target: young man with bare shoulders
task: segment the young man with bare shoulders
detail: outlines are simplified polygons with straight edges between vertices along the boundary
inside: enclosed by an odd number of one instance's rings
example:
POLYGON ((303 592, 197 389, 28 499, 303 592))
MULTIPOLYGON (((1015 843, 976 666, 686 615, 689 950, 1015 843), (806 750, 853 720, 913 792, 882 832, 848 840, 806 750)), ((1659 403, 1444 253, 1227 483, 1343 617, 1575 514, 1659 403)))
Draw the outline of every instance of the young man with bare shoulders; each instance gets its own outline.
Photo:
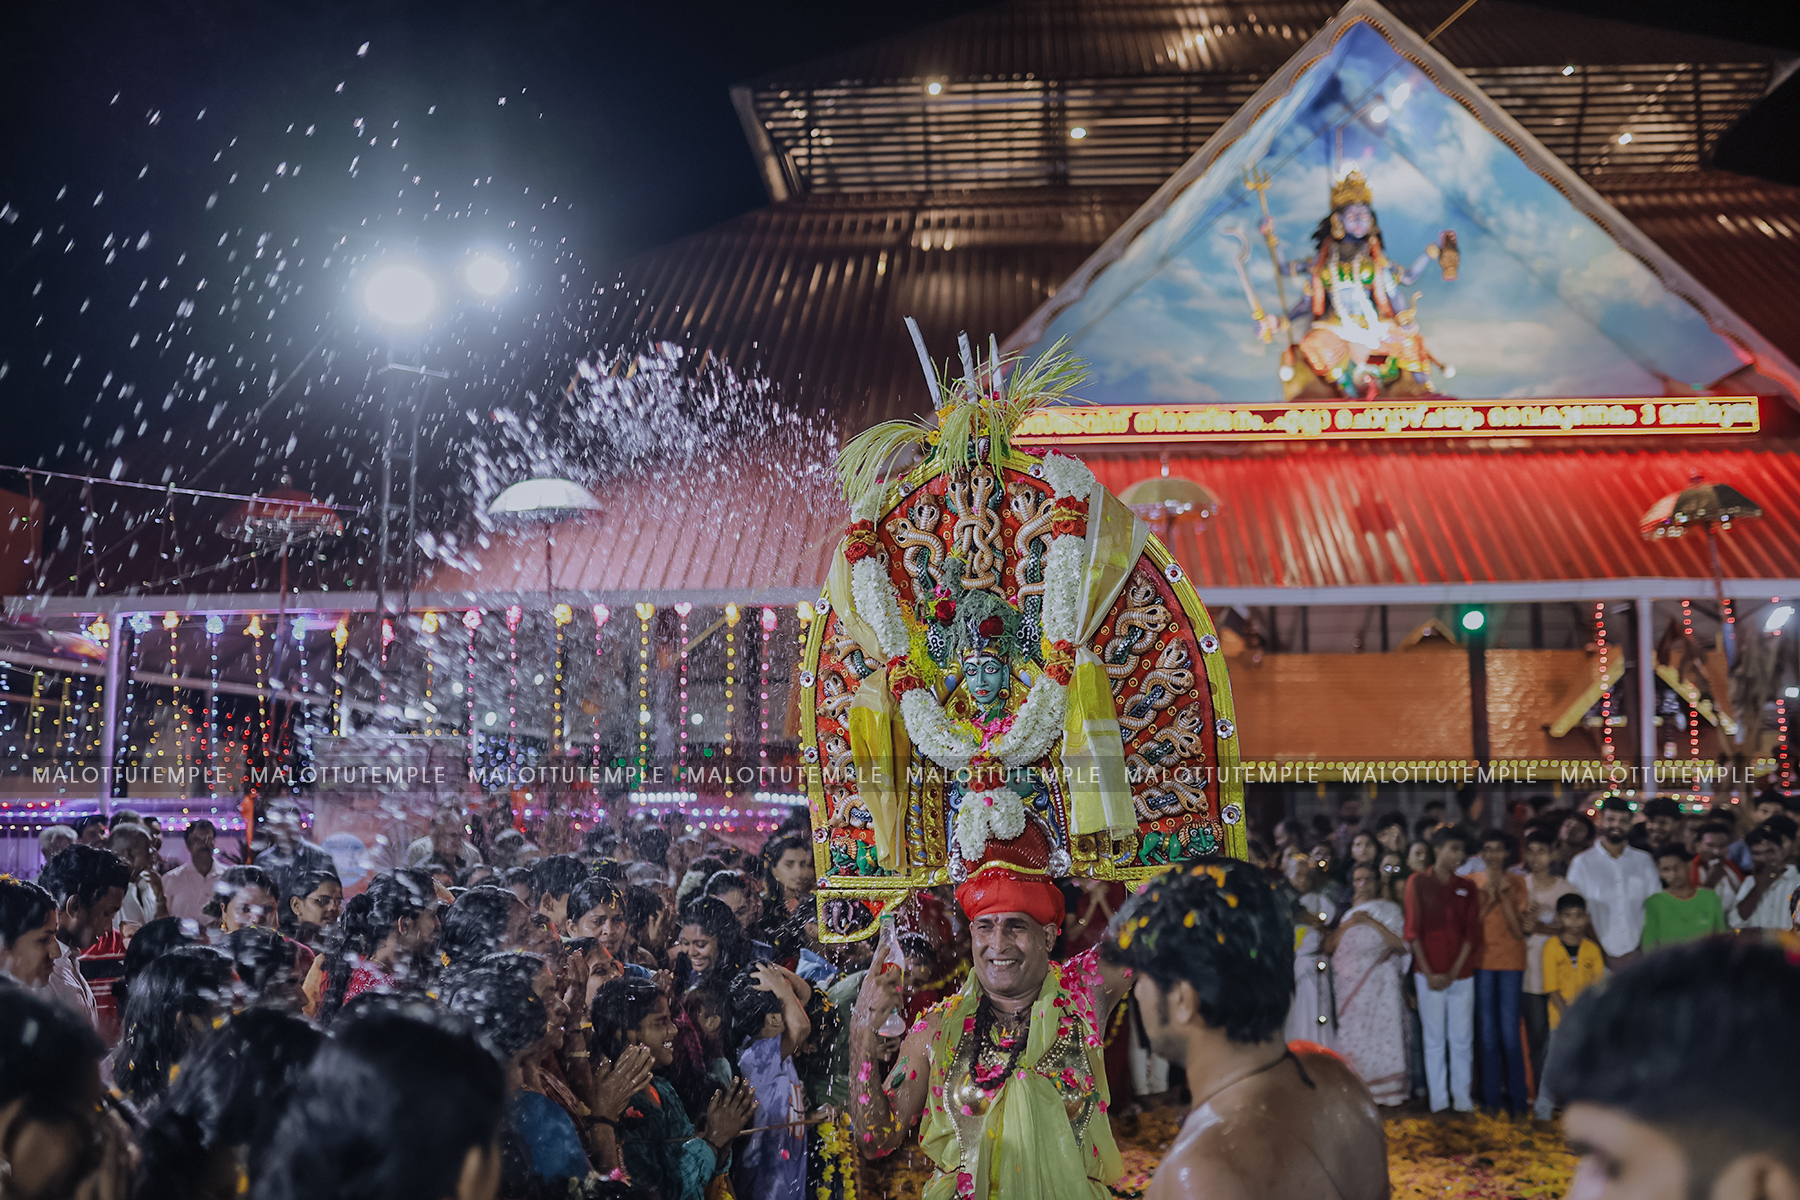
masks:
POLYGON ((1293 995, 1294 920, 1275 888, 1254 867, 1229 859, 1209 859, 1182 866, 1154 883, 1123 911, 1116 944, 1134 972, 1134 995, 1152 1051, 1185 1067, 1194 1105, 1145 1194, 1148 1200, 1380 1200, 1390 1195, 1382 1120, 1365 1086, 1339 1057, 1310 1043, 1283 1041, 1284 1024, 1293 995))

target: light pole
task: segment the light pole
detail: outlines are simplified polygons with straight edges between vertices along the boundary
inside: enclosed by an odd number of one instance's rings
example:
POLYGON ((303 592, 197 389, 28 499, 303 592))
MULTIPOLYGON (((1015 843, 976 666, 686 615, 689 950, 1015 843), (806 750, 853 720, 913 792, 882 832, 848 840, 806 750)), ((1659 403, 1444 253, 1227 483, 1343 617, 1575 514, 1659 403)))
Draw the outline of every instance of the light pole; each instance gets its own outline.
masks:
MULTIPOLYGON (((363 287, 363 304, 373 318, 397 332, 424 328, 439 307, 439 285, 432 272, 419 263, 397 259, 379 263, 370 273, 363 287)), ((417 452, 421 415, 426 400, 428 379, 448 379, 448 372, 390 361, 382 370, 415 374, 420 385, 415 397, 409 444, 405 571, 401 617, 410 609, 416 512, 417 452)), ((383 440, 381 499, 378 539, 377 615, 385 620, 391 497, 391 445, 398 432, 398 417, 389 403, 390 435, 383 440)), ((502 258, 488 251, 474 251, 468 255, 459 272, 469 290, 489 300, 505 293, 511 279, 511 268, 502 258)))

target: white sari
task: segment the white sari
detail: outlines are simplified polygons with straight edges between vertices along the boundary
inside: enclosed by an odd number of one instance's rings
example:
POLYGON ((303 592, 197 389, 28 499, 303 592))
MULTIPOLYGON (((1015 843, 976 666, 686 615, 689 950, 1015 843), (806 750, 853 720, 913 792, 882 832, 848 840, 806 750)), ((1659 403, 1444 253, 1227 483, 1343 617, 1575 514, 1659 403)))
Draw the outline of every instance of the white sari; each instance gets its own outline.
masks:
MULTIPOLYGON (((1322 950, 1323 931, 1310 924, 1296 927, 1295 994, 1286 1025, 1286 1040, 1311 1042, 1330 1048, 1334 1043, 1331 960, 1322 950)), ((1309 914, 1322 914, 1327 924, 1337 915, 1336 906, 1322 892, 1310 892, 1301 897, 1302 908, 1309 914)))
MULTIPOLYGON (((1361 924, 1343 929, 1332 959, 1337 982, 1337 1050, 1362 1079, 1379 1105, 1403 1104, 1410 1092, 1410 1067, 1407 1048, 1407 1023, 1402 990, 1410 955, 1392 950, 1377 930, 1361 924)), ((1400 905, 1378 898, 1352 907, 1345 916, 1363 912, 1397 936, 1404 936, 1404 914, 1400 905)))

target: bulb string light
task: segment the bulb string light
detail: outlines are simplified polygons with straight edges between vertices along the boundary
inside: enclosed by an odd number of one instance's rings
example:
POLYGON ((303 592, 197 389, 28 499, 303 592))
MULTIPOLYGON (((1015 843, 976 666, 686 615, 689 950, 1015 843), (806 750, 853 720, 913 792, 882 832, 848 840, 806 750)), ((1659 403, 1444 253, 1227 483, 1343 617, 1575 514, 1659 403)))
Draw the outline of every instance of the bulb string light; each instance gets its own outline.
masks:
POLYGON ((332 632, 333 654, 333 697, 331 717, 334 735, 343 736, 347 733, 346 715, 343 703, 344 669, 343 658, 349 637, 348 615, 344 615, 335 625, 332 632))
POLYGON ((634 606, 640 623, 638 689, 639 702, 638 713, 638 747, 637 764, 641 775, 649 768, 649 751, 650 727, 653 721, 649 697, 649 666, 651 621, 655 614, 655 606, 648 602, 639 602, 634 606))
POLYGON ((724 615, 727 627, 725 636, 726 658, 724 697, 725 716, 722 748, 725 770, 725 798, 730 801, 735 793, 734 766, 735 691, 737 684, 737 647, 735 641, 735 631, 741 618, 741 611, 735 603, 725 605, 724 615))
POLYGON ((595 663, 591 755, 593 777, 596 781, 600 778, 601 766, 601 741, 600 728, 602 704, 601 686, 605 677, 603 670, 604 646, 604 629, 611 611, 605 604, 595 604, 592 610, 595 623, 594 644, 595 663))
POLYGON ((554 650, 553 697, 551 753, 555 754, 560 749, 566 748, 568 736, 564 716, 564 686, 565 662, 564 627, 573 621, 573 610, 567 603, 557 603, 552 610, 555 645, 554 650))
MULTIPOLYGON (((186 739, 184 735, 180 689, 173 681, 179 679, 180 675, 178 659, 180 619, 176 613, 170 612, 164 615, 162 624, 168 635, 169 666, 168 671, 171 680, 170 695, 170 722, 176 759, 175 766, 179 768, 185 767, 186 739)), ((158 755, 163 753, 159 748, 158 755)))
POLYGON ((423 652, 424 668, 423 702, 421 708, 424 736, 438 736, 436 704, 434 697, 436 636, 439 625, 437 614, 429 611, 421 615, 421 648, 423 652))
POLYGON ((759 770, 767 764, 768 752, 770 706, 769 675, 772 638, 778 626, 779 617, 775 608, 764 606, 760 617, 761 643, 759 658, 759 680, 760 718, 758 730, 758 742, 759 770))
POLYGON ((1605 620, 1606 616, 1604 602, 1597 602, 1595 606, 1595 623, 1599 676, 1602 689, 1601 699, 1602 761, 1609 766, 1614 760, 1615 752, 1613 741, 1611 716, 1612 710, 1612 691, 1609 670, 1609 650, 1605 620))
POLYGON ((258 742, 261 766, 267 767, 271 740, 269 724, 269 705, 264 667, 263 648, 262 640, 264 632, 258 615, 253 615, 246 631, 252 636, 258 705, 258 742))
POLYGON ((679 733, 676 750, 677 754, 677 777, 678 787, 684 785, 687 773, 687 758, 689 746, 689 694, 688 690, 689 640, 688 616, 692 608, 691 602, 679 602, 674 607, 678 616, 679 646, 678 673, 678 689, 679 733))
POLYGON ((220 767, 218 749, 219 730, 218 725, 218 687, 219 679, 218 640, 223 628, 222 620, 217 617, 209 617, 206 626, 209 649, 209 689, 207 711, 206 753, 208 794, 210 798, 217 799, 217 780, 220 767))
POLYGON ((509 638, 508 729, 508 747, 507 760, 515 778, 521 758, 517 734, 517 710, 518 658, 517 627, 522 619, 523 611, 520 605, 512 605, 505 610, 505 621, 509 638))
MULTIPOLYGON (((1785 792, 1792 787, 1792 766, 1789 739, 1789 728, 1785 692, 1778 682, 1775 699, 1777 733, 1776 742, 1777 778, 1780 789, 1785 792)), ((1783 625, 1777 624, 1768 631, 1772 638, 1779 639, 1783 633, 1783 625)), ((1771 597, 1771 605, 1781 605, 1781 597, 1771 597)), ((1777 653, 1775 660, 1780 662, 1780 657, 1777 653)))
POLYGON ((462 623, 467 633, 465 668, 465 711, 467 747, 466 752, 468 775, 471 779, 476 777, 479 760, 480 735, 477 730, 476 713, 476 688, 477 642, 478 632, 483 622, 482 612, 476 608, 464 612, 462 623))
MULTIPOLYGON (((1697 805, 1700 801, 1699 782, 1700 738, 1699 715, 1695 690, 1691 688, 1684 689, 1684 697, 1687 703, 1688 741, 1689 760, 1694 769, 1691 777, 1696 781, 1690 800, 1697 805)), ((1684 598, 1681 602, 1683 635, 1687 645, 1692 648, 1694 637, 1692 607, 1690 600, 1684 598)))

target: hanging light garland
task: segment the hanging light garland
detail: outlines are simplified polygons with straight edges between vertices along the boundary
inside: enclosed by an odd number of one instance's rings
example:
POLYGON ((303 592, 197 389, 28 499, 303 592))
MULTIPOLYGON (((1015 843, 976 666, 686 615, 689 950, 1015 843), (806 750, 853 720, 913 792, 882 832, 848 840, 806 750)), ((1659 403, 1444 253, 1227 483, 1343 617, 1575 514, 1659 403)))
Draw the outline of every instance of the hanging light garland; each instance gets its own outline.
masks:
MULTIPOLYGON (((1792 786, 1792 768, 1785 691, 1778 688, 1775 698, 1777 727, 1776 753, 1779 788, 1785 792, 1792 786)), ((1777 624, 1767 630, 1772 638, 1779 639, 1784 631, 1782 625, 1777 624)), ((1771 603, 1778 606, 1781 602, 1781 597, 1771 597, 1771 603)), ((1775 661, 1780 661, 1779 655, 1775 655, 1775 661)))
MULTIPOLYGON (((1700 717, 1694 689, 1685 689, 1684 696, 1687 702, 1687 713, 1689 756, 1692 773, 1690 777, 1695 781, 1690 800, 1697 805, 1700 801, 1699 784, 1700 773, 1699 766, 1700 717)), ((1692 605, 1690 600, 1681 600, 1683 635, 1689 645, 1693 643, 1692 605)))
POLYGON ((650 623, 655 614, 655 605, 648 602, 639 602, 634 606, 640 622, 640 661, 638 678, 640 702, 638 716, 639 727, 637 764, 641 776, 649 767, 649 738, 652 715, 649 700, 649 671, 650 623))
POLYGON ((767 747, 770 715, 769 674, 772 637, 778 627, 779 616, 774 608, 765 606, 761 612, 760 624, 761 632, 761 651, 759 657, 760 722, 758 731, 759 769, 766 764, 769 754, 767 747))
MULTIPOLYGON (((257 741, 260 746, 262 764, 266 769, 270 743, 269 708, 265 677, 262 640, 264 633, 259 614, 253 614, 244 632, 252 637, 258 705, 258 726, 257 741)), ((246 729, 246 758, 249 759, 250 735, 246 729)))
MULTIPOLYGON (((170 678, 169 723, 176 760, 175 766, 179 768, 185 765, 182 759, 185 752, 186 739, 184 734, 180 690, 174 681, 179 680, 178 637, 181 620, 178 613, 171 611, 164 613, 161 624, 168 636, 168 674, 170 678)), ((166 753, 160 748, 156 753, 160 757, 166 753)))
POLYGON ((1614 760, 1615 749, 1613 743, 1611 715, 1612 711, 1612 691, 1609 673, 1609 650, 1605 620, 1605 602, 1597 602, 1595 606, 1595 625, 1598 656, 1599 676, 1602 687, 1601 704, 1602 758, 1605 765, 1610 766, 1614 760))
MULTIPOLYGON (((293 623, 292 635, 298 660, 299 689, 300 695, 298 719, 300 755, 306 764, 313 760, 313 744, 314 730, 312 720, 312 710, 307 698, 311 696, 310 679, 310 669, 305 641, 305 623, 297 616, 293 623)), ((293 790, 297 790, 297 782, 293 790)))
POLYGON ((422 732, 424 736, 436 736, 436 706, 434 698, 435 668, 433 649, 436 643, 436 634, 440 624, 436 613, 427 611, 421 615, 420 624, 425 674, 421 710, 422 732))
MULTIPOLYGON (((139 753, 139 745, 129 742, 133 728, 135 689, 132 685, 139 670, 142 650, 142 635, 148 632, 152 625, 150 617, 144 613, 134 613, 128 619, 128 624, 134 634, 132 641, 130 660, 125 674, 124 685, 124 713, 121 724, 127 736, 121 740, 130 743, 124 748, 128 764, 131 756, 139 753)), ((120 753, 115 745, 115 755, 120 753)), ((118 766, 116 762, 107 766, 118 766)))
POLYGON ((685 786, 685 781, 689 743, 688 663, 689 655, 689 632, 687 619, 693 605, 686 601, 677 603, 674 607, 678 615, 680 645, 678 667, 678 679, 679 735, 677 747, 677 776, 678 790, 685 786))
POLYGON ((520 761, 520 754, 517 733, 516 704, 518 653, 516 632, 523 614, 521 605, 512 605, 505 610, 505 622, 509 636, 509 663, 508 712, 509 727, 508 763, 515 773, 520 761))
POLYGON ((553 679, 553 702, 551 750, 553 754, 567 743, 567 731, 564 725, 564 703, 563 688, 565 668, 564 651, 564 627, 573 621, 573 608, 565 603, 558 603, 552 609, 555 643, 555 657, 553 679))
POLYGON ((206 752, 208 795, 216 799, 219 767, 218 746, 219 739, 218 722, 218 688, 220 673, 218 655, 218 640, 224 629, 223 618, 217 615, 206 617, 205 626, 209 647, 209 690, 207 706, 207 723, 206 752))
POLYGON ((332 728, 335 736, 344 736, 346 732, 346 715, 343 705, 344 655, 349 637, 348 616, 347 614, 335 624, 332 633, 333 655, 333 685, 332 728))
POLYGON ((477 772, 479 737, 476 720, 476 652, 478 631, 484 621, 480 610, 470 609, 463 614, 462 623, 467 633, 466 660, 465 700, 468 774, 473 779, 477 772))
POLYGON ((737 648, 735 642, 735 630, 741 618, 741 612, 736 604, 727 604, 724 611, 727 628, 725 638, 726 645, 725 700, 725 714, 722 744, 725 772, 725 797, 729 801, 735 795, 733 768, 733 734, 735 723, 735 688, 737 680, 737 648))
POLYGON ((592 717, 593 740, 591 749, 593 777, 597 784, 601 770, 601 738, 600 734, 601 708, 599 686, 604 677, 602 669, 603 661, 603 630, 610 616, 610 609, 605 604, 595 604, 592 610, 595 623, 594 643, 596 692, 592 717))

